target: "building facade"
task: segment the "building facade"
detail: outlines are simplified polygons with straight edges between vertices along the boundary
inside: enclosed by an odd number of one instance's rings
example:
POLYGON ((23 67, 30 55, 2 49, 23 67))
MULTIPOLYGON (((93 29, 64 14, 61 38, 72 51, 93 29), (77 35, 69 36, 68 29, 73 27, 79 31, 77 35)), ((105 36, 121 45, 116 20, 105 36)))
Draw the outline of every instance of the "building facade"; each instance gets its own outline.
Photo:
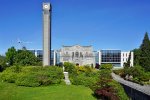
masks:
MULTIPOLYGON (((75 45, 71 46, 61 46, 63 47, 59 50, 51 50, 51 65, 59 65, 61 63, 68 62, 73 63, 80 66, 87 65, 94 66, 94 68, 96 64, 102 65, 103 64, 111 64, 116 68, 122 68, 124 65, 128 60, 130 53, 130 52, 123 52, 120 50, 115 50, 109 49, 111 50, 105 50, 93 51, 93 50, 92 46, 86 46, 75 45)), ((43 50, 28 50, 31 51, 37 57, 42 61, 43 61, 43 50)), ((131 54, 130 66, 133 66, 134 56, 133 52, 131 52, 131 54)))
MULTIPOLYGON (((122 67, 124 66, 124 62, 125 64, 128 60, 130 52, 123 52, 120 50, 100 50, 98 51, 99 57, 99 62, 100 66, 102 64, 113 64, 114 67, 119 67, 117 68, 122 67)), ((134 60, 133 56, 133 52, 131 52, 131 55, 130 66, 133 66, 133 60, 134 60)))
POLYGON ((59 54, 60 52, 60 62, 64 63, 65 62, 70 62, 80 66, 85 65, 95 66, 95 57, 92 46, 85 46, 75 45, 73 46, 63 46, 60 51, 59 54))
MULTIPOLYGON (((38 49, 34 50, 33 49, 28 51, 32 52, 37 58, 38 56, 39 60, 43 62, 43 50, 38 49)), ((56 65, 57 61, 56 62, 57 58, 56 59, 57 55, 57 54, 55 50, 51 50, 51 57, 48 59, 52 61, 50 61, 51 63, 51 65, 56 65)))

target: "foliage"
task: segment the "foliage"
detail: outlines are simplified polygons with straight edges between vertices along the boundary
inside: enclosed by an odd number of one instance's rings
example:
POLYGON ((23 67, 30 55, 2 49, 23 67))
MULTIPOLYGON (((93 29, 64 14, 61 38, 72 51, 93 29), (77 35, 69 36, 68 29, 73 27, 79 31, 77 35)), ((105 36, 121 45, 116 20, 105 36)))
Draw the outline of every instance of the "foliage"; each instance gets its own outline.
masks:
POLYGON ((94 86, 93 84, 93 88, 92 88, 96 97, 99 99, 99 98, 103 99, 112 100, 128 100, 128 98, 120 84, 113 80, 111 76, 111 71, 112 65, 108 64, 105 65, 105 64, 101 66, 101 68, 99 76, 99 80, 94 86))
POLYGON ((110 70, 114 67, 113 66, 112 64, 102 64, 101 67, 101 69, 106 69, 110 70))
POLYGON ((19 72, 15 70, 17 69, 16 66, 11 66, 13 67, 10 67, 3 71, 1 75, 1 79, 10 83, 15 83, 15 81, 17 78, 17 72, 19 72))
POLYGON ((15 66, 7 68, 3 73, 2 71, 2 80, 9 82, 12 82, 18 84, 16 85, 29 86, 35 86, 46 85, 55 84, 59 84, 61 83, 64 76, 63 77, 63 73, 62 68, 60 68, 55 66, 43 67, 37 67, 39 66, 34 67, 30 66, 26 67, 15 66))
POLYGON ((10 47, 6 53, 6 61, 11 67, 15 62, 15 57, 16 53, 17 53, 15 48, 13 47, 11 47, 11 49, 10 47))
POLYGON ((83 85, 89 87, 90 87, 94 84, 95 84, 98 79, 98 75, 99 77, 98 72, 99 71, 97 71, 93 68, 87 65, 85 66, 75 66, 74 64, 67 62, 64 63, 65 70, 69 72, 69 77, 70 79, 72 84, 75 85, 83 85))
POLYGON ((114 73, 118 75, 123 76, 124 74, 124 69, 116 69, 112 71, 114 72, 114 73))
POLYGON ((6 62, 6 61, 5 57, 0 55, 0 72, 1 72, 7 67, 6 62))
POLYGON ((132 81, 136 83, 143 84, 150 84, 149 82, 150 78, 150 76, 149 72, 145 72, 144 68, 143 68, 140 66, 136 66, 132 67, 128 67, 127 69, 127 67, 123 69, 115 70, 113 70, 114 73, 119 75, 125 79, 127 78, 124 77, 130 76, 134 77, 132 79, 128 78, 128 80, 132 81))
POLYGON ((38 60, 33 53, 27 50, 18 50, 16 55, 15 58, 15 63, 21 65, 22 66, 35 65, 36 65, 38 60))
POLYGON ((64 62, 65 71, 69 72, 69 74, 74 76, 75 75, 77 74, 77 71, 74 64, 68 62, 64 62))
POLYGON ((140 59, 141 50, 139 49, 135 49, 133 50, 134 54, 134 63, 135 67, 137 65, 139 65, 140 59))
POLYGON ((79 72, 79 74, 75 76, 71 75, 70 80, 71 78, 71 83, 74 85, 83 85, 87 87, 91 87, 90 88, 98 81, 98 72, 89 72, 91 73, 85 72, 79 72))
POLYGON ((11 49, 10 47, 6 53, 6 64, 7 62, 9 66, 12 66, 17 64, 18 65, 24 66, 35 65, 33 66, 38 65, 38 66, 42 65, 42 64, 38 58, 31 52, 27 50, 26 49, 26 48, 21 49, 23 50, 17 50, 13 47, 11 47, 11 49))
POLYGON ((148 33, 146 32, 142 43, 140 47, 141 52, 140 55, 140 64, 145 70, 146 71, 150 71, 150 41, 148 35, 148 33))
MULTIPOLYGON (((119 100, 128 100, 128 98, 122 86, 117 82, 113 80, 112 82, 108 83, 110 86, 114 88, 114 92, 116 92, 116 94, 119 98, 119 100)), ((115 98, 115 100, 116 100, 116 99, 115 98)))
POLYGON ((38 82, 37 77, 38 76, 34 73, 25 73, 27 74, 23 73, 20 73, 17 78, 15 83, 20 86, 26 86, 33 87, 41 85, 40 84, 40 82, 38 82))

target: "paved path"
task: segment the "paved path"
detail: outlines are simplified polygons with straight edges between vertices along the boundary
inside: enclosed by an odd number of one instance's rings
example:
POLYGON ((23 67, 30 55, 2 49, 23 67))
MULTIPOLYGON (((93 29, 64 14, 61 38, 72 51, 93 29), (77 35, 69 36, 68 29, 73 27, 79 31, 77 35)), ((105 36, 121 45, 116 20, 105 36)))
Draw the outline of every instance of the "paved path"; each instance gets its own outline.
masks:
POLYGON ((130 87, 136 90, 144 93, 150 96, 150 85, 145 86, 147 85, 145 85, 143 86, 136 83, 135 83, 125 80, 118 75, 117 75, 113 73, 112 74, 113 79, 119 82, 120 83, 130 87))
POLYGON ((69 85, 71 84, 69 79, 68 76, 68 72, 64 72, 65 80, 66 84, 69 85))

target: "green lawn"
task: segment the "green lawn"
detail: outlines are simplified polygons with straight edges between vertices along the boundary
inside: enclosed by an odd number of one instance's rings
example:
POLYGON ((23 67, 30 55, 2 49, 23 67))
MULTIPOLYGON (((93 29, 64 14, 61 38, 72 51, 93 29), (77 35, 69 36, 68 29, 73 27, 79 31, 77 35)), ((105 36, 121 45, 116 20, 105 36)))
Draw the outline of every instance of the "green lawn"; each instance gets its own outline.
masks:
POLYGON ((0 100, 95 100, 97 99, 92 96, 93 91, 89 89, 89 88, 81 86, 76 86, 72 85, 68 86, 64 85, 57 85, 41 87, 30 87, 16 86, 16 85, 12 83, 0 82, 0 100))

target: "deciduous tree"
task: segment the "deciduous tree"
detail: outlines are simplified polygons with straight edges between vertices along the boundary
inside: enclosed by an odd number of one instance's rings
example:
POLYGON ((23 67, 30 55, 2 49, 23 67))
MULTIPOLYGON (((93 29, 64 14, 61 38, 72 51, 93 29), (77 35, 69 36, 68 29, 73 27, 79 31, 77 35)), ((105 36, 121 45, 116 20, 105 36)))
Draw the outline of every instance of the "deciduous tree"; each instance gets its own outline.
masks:
POLYGON ((14 59, 17 52, 16 51, 15 47, 11 47, 11 49, 10 47, 6 53, 6 61, 10 67, 11 66, 14 64, 15 60, 14 59))

